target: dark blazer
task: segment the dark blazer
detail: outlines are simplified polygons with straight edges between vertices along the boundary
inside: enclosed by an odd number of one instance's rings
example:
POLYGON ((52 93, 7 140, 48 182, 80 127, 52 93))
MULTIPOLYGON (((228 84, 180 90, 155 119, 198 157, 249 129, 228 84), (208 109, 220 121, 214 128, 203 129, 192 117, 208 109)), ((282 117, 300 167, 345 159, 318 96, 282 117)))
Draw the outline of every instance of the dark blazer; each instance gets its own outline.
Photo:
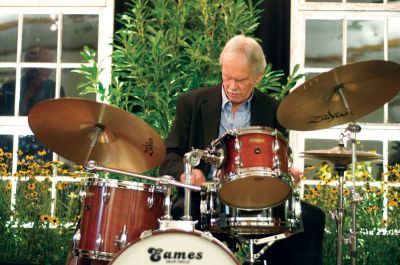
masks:
MULTIPOLYGON (((210 146, 211 142, 218 138, 221 113, 222 97, 222 84, 214 87, 197 89, 183 94, 177 100, 175 120, 174 121, 169 135, 166 140, 166 156, 160 167, 160 175, 168 175, 173 176, 177 181, 184 171, 183 156, 192 148, 203 150, 210 146)), ((276 113, 279 102, 272 98, 255 89, 251 105, 251 115, 250 126, 265 126, 277 129, 284 133, 283 127, 278 122, 276 118, 276 113)), ((203 162, 197 168, 201 169, 206 176, 210 166, 203 162)))

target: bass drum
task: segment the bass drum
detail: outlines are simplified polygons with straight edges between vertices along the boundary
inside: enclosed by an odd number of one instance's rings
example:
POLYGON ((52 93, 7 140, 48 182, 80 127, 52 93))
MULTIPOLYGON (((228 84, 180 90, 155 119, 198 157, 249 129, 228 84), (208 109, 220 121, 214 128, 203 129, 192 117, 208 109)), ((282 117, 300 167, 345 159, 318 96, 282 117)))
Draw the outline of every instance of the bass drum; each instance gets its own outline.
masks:
POLYGON ((133 264, 138 265, 153 264, 214 264, 223 265, 240 264, 232 252, 222 243, 208 233, 201 232, 196 230, 189 232, 178 230, 172 230, 162 231, 147 232, 143 233, 140 239, 134 242, 122 251, 112 260, 110 264, 117 265, 129 265, 133 264))

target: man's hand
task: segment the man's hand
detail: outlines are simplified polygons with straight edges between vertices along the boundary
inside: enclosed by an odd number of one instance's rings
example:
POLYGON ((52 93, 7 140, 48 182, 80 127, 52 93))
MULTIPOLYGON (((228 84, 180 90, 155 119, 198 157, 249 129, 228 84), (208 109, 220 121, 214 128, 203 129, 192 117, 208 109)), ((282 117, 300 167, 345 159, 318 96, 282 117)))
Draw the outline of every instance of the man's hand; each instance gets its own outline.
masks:
MULTIPOLYGON (((199 186, 203 185, 206 181, 206 179, 202 171, 198 169, 193 169, 192 172, 191 181, 191 185, 199 186)), ((181 173, 180 179, 182 183, 186 183, 186 178, 184 172, 182 175, 181 173)))
POLYGON ((289 167, 289 170, 292 175, 294 179, 294 183, 296 186, 300 184, 301 178, 302 175, 303 177, 303 173, 297 169, 291 167, 290 169, 289 167))

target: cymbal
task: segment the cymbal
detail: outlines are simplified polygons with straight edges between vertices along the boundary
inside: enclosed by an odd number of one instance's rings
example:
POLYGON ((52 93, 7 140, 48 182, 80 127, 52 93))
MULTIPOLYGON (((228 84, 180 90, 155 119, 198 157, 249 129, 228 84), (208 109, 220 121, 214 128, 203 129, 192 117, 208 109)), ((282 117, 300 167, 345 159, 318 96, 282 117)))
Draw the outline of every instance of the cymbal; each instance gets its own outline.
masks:
POLYGON ((28 118, 29 125, 36 138, 46 146, 61 156, 76 163, 84 165, 91 160, 102 166, 127 171, 140 173, 159 165, 165 155, 165 146, 157 132, 145 122, 131 113, 106 104, 84 99, 72 98, 61 98, 43 101, 33 107, 29 113, 28 118))
MULTIPOLYGON (((352 163, 352 150, 343 146, 344 145, 339 145, 331 149, 325 150, 313 150, 302 152, 304 158, 315 159, 323 160, 332 162, 333 164, 340 165, 347 165, 352 163)), ((356 151, 356 160, 359 162, 376 162, 384 160, 382 155, 381 155, 370 152, 356 151)))
POLYGON ((344 65, 327 72, 321 74, 306 81, 301 85, 296 88, 284 98, 278 108, 277 117, 281 125, 289 129, 303 131, 323 129, 354 121, 377 109, 383 105, 396 95, 400 90, 400 65, 394 62, 378 60, 371 60, 344 65), (347 110, 340 94, 340 87, 351 111, 347 110))

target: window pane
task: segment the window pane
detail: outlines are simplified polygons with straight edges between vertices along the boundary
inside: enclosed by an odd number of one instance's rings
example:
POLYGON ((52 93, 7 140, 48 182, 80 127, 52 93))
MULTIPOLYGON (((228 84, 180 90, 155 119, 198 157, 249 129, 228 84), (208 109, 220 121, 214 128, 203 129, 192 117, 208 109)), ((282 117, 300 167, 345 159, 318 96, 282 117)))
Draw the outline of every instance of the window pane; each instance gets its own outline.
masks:
POLYGON ((79 84, 83 82, 83 79, 81 75, 77 73, 72 72, 71 73, 72 69, 63 69, 61 78, 62 82, 62 87, 65 92, 65 96, 68 97, 76 97, 94 100, 96 99, 96 95, 95 93, 91 93, 81 96, 80 97, 79 92, 77 88, 79 84))
MULTIPOLYGON (((383 123, 384 119, 384 111, 383 106, 378 109, 364 116, 357 120, 357 122, 374 123, 383 123)), ((367 102, 364 104, 368 104, 367 102)))
POLYGON ((399 28, 400 23, 400 19, 389 19, 388 22, 388 46, 389 60, 395 62, 400 63, 400 26, 399 28))
MULTIPOLYGON (((24 15, 23 30, 22 36, 23 54, 27 53, 32 47, 45 47, 53 51, 56 51, 57 43, 57 29, 56 25, 58 16, 46 14, 47 15, 24 15)), ((56 56, 51 57, 51 62, 56 62, 56 56)), ((33 61, 28 58, 22 61, 33 61)))
POLYGON ((3 68, 1 69, 0 70, 0 116, 13 116, 14 114, 15 89, 15 77, 16 73, 14 68, 3 68))
POLYGON ((383 37, 384 21, 373 21, 349 20, 347 28, 348 32, 347 49, 348 55, 347 59, 348 63, 353 62, 376 59, 380 60, 384 60, 384 35, 383 37))
POLYGON ((399 94, 391 100, 388 105, 388 122, 391 123, 400 123, 400 94, 399 94))
POLYGON ((18 15, 10 14, 1 14, 0 19, 0 62, 15 62, 16 60, 17 39, 18 33, 17 34, 18 28, 18 15))
POLYGON ((97 51, 98 45, 98 15, 64 15, 63 20, 63 34, 62 41, 63 39, 62 50, 62 62, 84 62, 80 54, 84 46, 88 46, 93 49, 97 51))
POLYGON ((305 56, 305 67, 321 67, 334 68, 342 63, 342 20, 306 20, 306 33, 305 56))
POLYGON ((53 98, 55 97, 55 74, 54 69, 48 68, 22 68, 23 75, 21 81, 21 89, 20 106, 19 115, 23 116, 28 114, 29 110, 35 105, 41 101, 53 98))

